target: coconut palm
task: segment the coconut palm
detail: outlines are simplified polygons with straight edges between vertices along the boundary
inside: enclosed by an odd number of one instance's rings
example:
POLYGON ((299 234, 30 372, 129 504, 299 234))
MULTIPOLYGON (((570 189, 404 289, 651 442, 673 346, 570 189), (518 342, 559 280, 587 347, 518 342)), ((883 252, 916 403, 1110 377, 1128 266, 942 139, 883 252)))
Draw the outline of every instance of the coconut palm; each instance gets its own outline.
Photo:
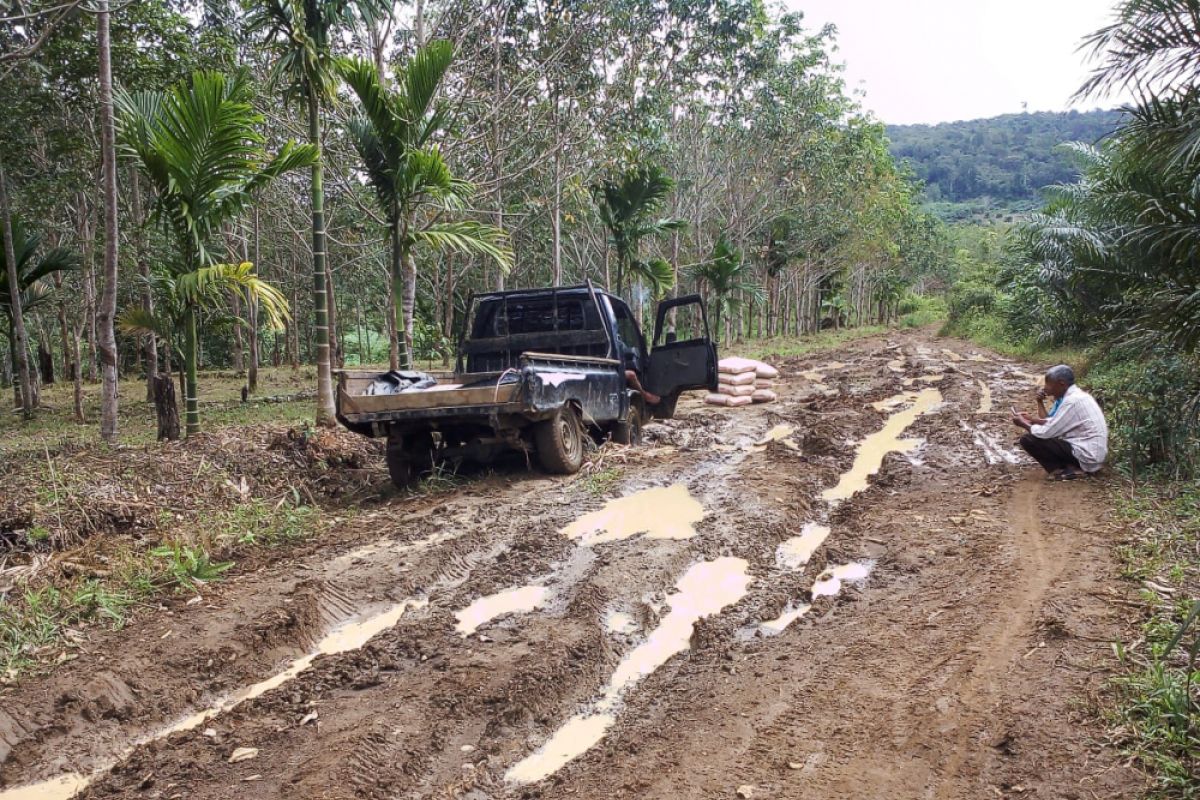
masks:
POLYGON ((610 235, 610 242, 616 253, 617 261, 616 290, 621 291, 627 278, 638 277, 648 283, 656 298, 664 295, 675 282, 671 265, 661 258, 642 259, 639 250, 643 239, 682 229, 686 226, 685 220, 655 216, 662 211, 666 199, 674 187, 674 181, 657 165, 637 162, 616 175, 605 177, 590 187, 602 221, 610 235))
MULTIPOLYGON (((40 256, 36 255, 42 243, 41 235, 28 231, 20 220, 14 215, 10 219, 20 307, 24 314, 49 301, 54 288, 43 280, 56 273, 77 269, 79 262, 78 256, 65 248, 53 248, 40 256)), ((4 332, 9 344, 12 363, 17 364, 16 343, 17 337, 13 330, 14 325, 7 259, 4 249, 0 247, 0 314, 6 322, 4 332)))
POLYGON ((219 264, 210 247, 225 223, 243 213, 255 193, 286 172, 311 165, 316 159, 316 147, 287 142, 273 158, 265 152, 259 127, 264 120, 250 105, 252 94, 245 71, 230 76, 204 70, 164 92, 120 93, 116 99, 119 110, 118 135, 122 155, 134 161, 157 192, 150 218, 159 223, 175 245, 176 258, 160 268, 172 276, 181 305, 182 353, 186 371, 185 396, 187 435, 200 431, 196 366, 198 317, 214 288, 235 288, 259 303, 276 324, 287 309, 283 296, 255 275, 248 264, 219 264))
POLYGON ((337 83, 331 44, 338 31, 352 26, 357 19, 371 20, 390 6, 382 0, 252 0, 246 22, 247 29, 262 36, 275 55, 271 76, 272 83, 282 89, 285 100, 299 99, 307 113, 309 144, 317 149, 318 156, 311 165, 311 212, 312 216, 314 336, 317 366, 317 424, 333 426, 334 422, 334 402, 331 373, 326 286, 326 231, 324 211, 323 160, 320 155, 322 107, 335 100, 337 83))
POLYGON ((362 58, 342 61, 338 71, 358 98, 360 112, 347 125, 389 230, 391 242, 391 274, 395 297, 405 298, 396 308, 396 329, 403 362, 411 367, 413 320, 417 268, 414 253, 419 248, 444 249, 491 258, 506 272, 513 260, 502 231, 493 226, 471 220, 443 220, 440 215, 461 210, 474 188, 467 182, 453 176, 434 138, 449 122, 447 109, 435 105, 435 96, 454 55, 450 42, 436 41, 419 50, 407 65, 397 71, 394 90, 383 87, 375 64, 362 58))
POLYGON ((709 306, 714 311, 714 326, 719 338, 723 330, 721 321, 730 319, 732 315, 747 299, 751 302, 762 302, 764 295, 762 287, 751 279, 750 268, 741 251, 733 247, 724 234, 719 237, 709 258, 689 269, 689 275, 703 286, 709 306))

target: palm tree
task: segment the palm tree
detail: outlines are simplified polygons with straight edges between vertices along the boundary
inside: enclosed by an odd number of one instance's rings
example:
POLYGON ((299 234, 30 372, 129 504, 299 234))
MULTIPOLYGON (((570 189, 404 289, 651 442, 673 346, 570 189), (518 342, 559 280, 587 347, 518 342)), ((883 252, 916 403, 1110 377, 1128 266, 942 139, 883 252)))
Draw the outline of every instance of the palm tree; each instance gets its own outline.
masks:
MULTIPOLYGON (((173 352, 187 353, 188 341, 179 339, 189 331, 189 315, 206 314, 208 324, 235 321, 224 312, 230 296, 234 293, 257 302, 272 327, 281 330, 288 315, 287 301, 279 290, 265 282, 254 273, 254 266, 249 261, 236 264, 216 264, 185 273, 181 273, 168 267, 155 270, 144 280, 155 302, 153 312, 141 304, 132 305, 121 314, 117 324, 123 333, 138 336, 153 336, 161 348, 164 371, 163 379, 167 381, 173 352)), ((174 419, 171 434, 160 434, 161 438, 175 438, 178 434, 178 415, 173 409, 164 409, 156 396, 157 411, 174 419)), ((189 374, 194 381, 194 369, 189 369, 182 382, 185 394, 189 396, 195 392, 186 388, 189 374)), ((160 431, 164 430, 163 419, 160 415, 160 431)), ((170 405, 174 405, 172 391, 170 405)))
POLYGON ((357 16, 369 21, 386 8, 384 0, 254 0, 246 22, 249 31, 263 34, 266 43, 275 51, 276 60, 272 70, 272 82, 283 87, 285 99, 298 98, 303 102, 308 120, 309 144, 317 149, 318 157, 312 162, 310 193, 312 214, 314 338, 316 345, 317 377, 317 398, 316 421, 318 425, 333 426, 335 412, 331 373, 326 282, 326 230, 324 213, 323 162, 321 155, 321 109, 337 97, 331 42, 340 28, 351 26, 357 16))
POLYGON ((675 183, 657 164, 635 163, 616 175, 605 178, 590 186, 603 223, 609 231, 611 244, 616 251, 617 263, 616 290, 621 291, 626 279, 635 276, 648 282, 656 298, 663 296, 675 282, 670 264, 661 258, 642 259, 639 252, 641 241, 646 238, 682 229, 687 225, 684 220, 666 217, 656 218, 675 183))
POLYGON ((345 60, 338 69, 358 98, 361 114, 351 119, 348 128, 388 226, 391 242, 391 276, 395 297, 405 298, 395 310, 397 335, 403 362, 411 367, 416 278, 415 249, 423 246, 491 257, 505 272, 513 260, 502 231, 493 226, 471 220, 440 221, 439 214, 461 210, 474 187, 452 175, 434 138, 449 122, 447 109, 435 107, 434 98, 454 55, 450 42, 436 41, 420 49, 403 69, 398 70, 394 90, 383 87, 376 65, 365 59, 345 60))
POLYGON ((750 278, 748 264, 740 251, 733 247, 724 234, 719 237, 709 258, 689 269, 689 275, 707 289, 709 307, 714 310, 714 326, 719 339, 722 329, 722 320, 728 320, 747 297, 753 302, 762 302, 764 296, 762 288, 750 278))
MULTIPOLYGON (((78 256, 65 248, 54 248, 37 258, 42 239, 39 234, 29 232, 15 215, 10 218, 15 269, 11 273, 15 275, 18 292, 18 305, 22 313, 27 313, 50 300, 53 288, 43 280, 56 273, 75 269, 79 262, 78 256)), ((17 340, 7 257, 4 250, 0 248, 0 314, 6 321, 5 335, 8 340, 12 362, 17 363, 17 340)), ((19 400, 21 388, 17 387, 19 400)), ((36 406, 36 396, 32 402, 36 406)))
POLYGON ((317 158, 316 147, 287 142, 273 158, 266 154, 258 128, 264 119, 250 105, 252 95, 247 72, 241 71, 230 77, 219 73, 202 71, 164 92, 120 93, 116 100, 120 110, 118 130, 122 155, 134 160, 157 192, 152 215, 174 241, 177 259, 162 267, 175 279, 182 304, 183 355, 186 371, 185 402, 187 435, 200 431, 196 368, 197 318, 213 285, 240 288, 270 312, 287 309, 283 297, 243 265, 218 264, 208 246, 226 222, 243 212, 256 192, 286 172, 311 165, 317 158))

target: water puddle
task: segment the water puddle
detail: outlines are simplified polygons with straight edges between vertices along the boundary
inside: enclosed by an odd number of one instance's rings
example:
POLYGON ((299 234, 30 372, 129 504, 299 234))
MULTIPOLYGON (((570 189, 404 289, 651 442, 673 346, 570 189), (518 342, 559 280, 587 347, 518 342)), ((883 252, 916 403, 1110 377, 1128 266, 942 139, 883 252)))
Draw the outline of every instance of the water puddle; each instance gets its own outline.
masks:
POLYGON ((978 411, 979 414, 988 414, 992 412, 993 408, 993 399, 991 390, 989 384, 983 380, 978 381, 981 393, 978 411))
POLYGON ((410 598, 379 613, 361 620, 349 622, 333 630, 317 644, 315 651, 294 660, 282 671, 264 680, 233 693, 206 709, 187 716, 154 733, 136 740, 115 758, 102 764, 89 777, 75 772, 44 781, 0 792, 0 800, 67 800, 83 790, 95 779, 106 773, 140 747, 165 738, 175 733, 191 730, 249 700, 254 699, 283 684, 305 671, 318 656, 342 653, 361 648, 375 635, 395 625, 407 610, 426 607, 427 600, 410 598))
POLYGON ((543 586, 530 585, 511 589, 479 598, 455 615, 458 622, 455 629, 464 638, 470 636, 481 626, 500 617, 511 614, 532 612, 546 603, 551 594, 549 589, 543 586))
POLYGON ((986 462, 990 465, 995 465, 1003 463, 1014 465, 1020 463, 1020 458, 1014 451, 1006 447, 996 438, 981 428, 973 427, 962 421, 960 427, 972 435, 975 445, 983 451, 986 462))
POLYGON ((865 579, 869 574, 873 564, 852 562, 848 564, 835 566, 827 569, 818 577, 811 591, 814 600, 819 597, 834 597, 841 591, 843 581, 856 581, 865 579))
POLYGON ((611 501, 599 510, 586 514, 562 529, 562 533, 586 546, 622 540, 641 534, 651 539, 687 539, 696 536, 695 524, 701 521, 705 514, 703 506, 691 496, 685 484, 676 484, 669 487, 654 487, 611 501))
POLYGON ((621 611, 610 611, 605 615, 604 624, 606 631, 612 634, 630 634, 635 632, 639 627, 634 619, 629 613, 621 611))
POLYGON ((783 424, 775 426, 765 435, 760 439, 752 444, 748 449, 755 452, 760 452, 764 451, 769 443, 774 442, 778 442, 789 449, 798 452, 800 447, 790 438, 795 432, 794 426, 783 424))
POLYGON ((795 571, 804 566, 829 535, 831 530, 828 526, 814 522, 808 522, 802 529, 800 535, 787 539, 778 546, 776 552, 776 564, 778 568, 789 571, 795 571))
POLYGON ((801 604, 795 607, 789 604, 778 618, 760 624, 759 629, 764 635, 773 636, 781 634, 794 622, 807 614, 811 609, 811 604, 801 604))
POLYGON ((617 707, 625 692, 676 655, 688 650, 696 621, 720 612, 746 595, 752 579, 747 575, 748 563, 741 558, 724 557, 693 565, 676 584, 677 592, 666 599, 670 609, 647 639, 622 659, 602 695, 589 709, 574 716, 555 732, 543 746, 508 770, 505 780, 523 784, 532 783, 550 776, 600 742, 616 720, 617 707))
POLYGON ((822 493, 822 499, 831 503, 836 503, 846 499, 867 487, 869 478, 878 472, 886 455, 893 452, 908 453, 920 445, 923 439, 901 439, 900 435, 922 415, 928 412, 942 401, 942 394, 936 388, 928 388, 919 392, 902 395, 904 402, 912 402, 908 407, 891 415, 881 430, 868 436, 858 444, 854 463, 851 469, 842 475, 837 485, 822 493))
MULTIPOLYGON (((843 582, 853 582, 865 579, 873 567, 873 561, 864 563, 851 563, 832 567, 824 571, 817 579, 810 592, 812 600, 822 597, 833 597, 840 593, 843 582)), ((788 604, 777 619, 760 623, 757 629, 763 636, 775 636, 784 632, 792 623, 808 614, 812 608, 812 603, 788 604)))

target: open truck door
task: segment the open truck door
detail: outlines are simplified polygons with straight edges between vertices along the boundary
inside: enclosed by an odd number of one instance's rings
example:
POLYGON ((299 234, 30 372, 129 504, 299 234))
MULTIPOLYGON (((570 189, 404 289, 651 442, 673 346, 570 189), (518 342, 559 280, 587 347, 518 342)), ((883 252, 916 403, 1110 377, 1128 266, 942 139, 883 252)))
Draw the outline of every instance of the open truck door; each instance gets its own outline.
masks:
POLYGON ((647 390, 662 397, 661 403, 648 409, 654 418, 669 418, 673 416, 676 402, 681 391, 703 389, 716 392, 718 379, 717 354, 710 333, 704 301, 700 295, 695 294, 664 301, 658 305, 653 340, 653 346, 645 373, 644 385, 647 390), (671 325, 667 321, 668 313, 672 316, 671 325))

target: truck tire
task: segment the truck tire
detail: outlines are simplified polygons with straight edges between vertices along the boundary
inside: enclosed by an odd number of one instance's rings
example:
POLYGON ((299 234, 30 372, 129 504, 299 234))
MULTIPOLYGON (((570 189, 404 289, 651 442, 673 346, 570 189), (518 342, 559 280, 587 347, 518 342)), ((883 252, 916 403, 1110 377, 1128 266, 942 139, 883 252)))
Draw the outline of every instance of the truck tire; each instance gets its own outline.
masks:
POLYGON ((634 446, 642 444, 643 413, 640 404, 634 403, 630 407, 625 421, 616 423, 611 430, 611 438, 614 443, 634 446))
POLYGON ((385 456, 388 472, 394 486, 400 489, 408 488, 432 467, 431 442, 412 441, 395 435, 388 439, 385 456))
POLYGON ((540 463, 546 471, 555 474, 574 474, 582 467, 584 455, 583 430, 577 414, 572 406, 562 406, 548 419, 537 423, 534 428, 534 440, 540 463))

